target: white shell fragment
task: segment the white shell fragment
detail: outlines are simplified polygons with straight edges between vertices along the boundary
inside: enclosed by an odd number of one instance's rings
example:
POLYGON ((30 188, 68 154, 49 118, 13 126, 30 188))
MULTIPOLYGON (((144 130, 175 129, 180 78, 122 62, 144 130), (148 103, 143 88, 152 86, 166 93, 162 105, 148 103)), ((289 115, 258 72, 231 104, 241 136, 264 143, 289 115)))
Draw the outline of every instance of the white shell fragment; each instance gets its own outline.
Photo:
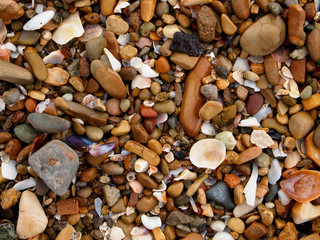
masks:
POLYGON ((220 220, 214 220, 216 221, 212 221, 210 225, 210 228, 215 231, 220 232, 224 230, 226 226, 226 223, 220 220))
POLYGON ((143 214, 141 218, 141 221, 144 226, 148 229, 151 230, 158 227, 161 227, 162 223, 161 224, 161 219, 158 217, 149 217, 144 214, 143 214))
POLYGON ((64 56, 61 52, 60 50, 58 50, 51 52, 51 53, 43 58, 44 63, 47 64, 51 63, 52 64, 62 64, 65 57, 64 56))
POLYGON ((113 55, 107 48, 104 48, 104 52, 108 58, 112 68, 114 71, 119 72, 121 69, 121 64, 113 55))
POLYGON ((254 206, 256 197, 257 184, 258 172, 258 168, 256 164, 253 164, 252 173, 248 182, 243 192, 244 192, 246 199, 246 203, 250 206, 254 206))
POLYGON ((40 29, 40 28, 46 24, 53 18, 55 13, 53 10, 48 10, 50 11, 46 11, 34 16, 34 17, 29 20, 23 27, 23 30, 28 31, 32 31, 40 29))
POLYGON ((29 179, 24 180, 17 183, 13 186, 13 189, 19 191, 21 191, 36 186, 36 184, 33 178, 29 178, 29 179))
POLYGON ((271 163, 271 167, 268 173, 268 177, 270 185, 271 184, 276 184, 276 183, 281 177, 282 172, 280 164, 278 160, 277 159, 273 159, 271 163))
POLYGON ((260 125, 256 118, 252 117, 250 117, 248 118, 240 121, 240 122, 238 126, 241 127, 252 127, 256 126, 256 127, 260 126, 260 125))
POLYGON ((142 61, 139 57, 133 57, 130 61, 131 66, 135 68, 143 77, 148 78, 154 78, 159 76, 159 74, 155 72, 155 71, 151 69, 151 67, 144 63, 142 61))
POLYGON ((278 192, 278 198, 279 200, 284 206, 289 204, 292 199, 292 198, 285 193, 281 188, 278 192))
POLYGON ((217 168, 223 161, 225 159, 226 149, 224 143, 219 140, 215 139, 204 139, 197 142, 191 147, 190 154, 190 160, 194 166, 201 168, 208 168, 213 170, 217 168))
POLYGON ((140 76, 142 75, 137 75, 132 81, 131 85, 132 89, 137 88, 141 89, 148 88, 151 86, 151 79, 146 77, 140 76))
POLYGON ((255 204, 252 206, 249 205, 245 202, 244 202, 241 204, 236 206, 236 207, 233 211, 234 216, 237 218, 239 218, 249 213, 255 209, 261 202, 262 204, 263 198, 260 199, 256 198, 255 200, 255 204))
POLYGON ((244 58, 237 57, 236 61, 233 67, 232 71, 235 71, 240 67, 242 71, 246 71, 251 69, 250 68, 247 62, 247 60, 248 59, 244 58))
POLYGON ((197 174, 194 172, 189 171, 191 170, 186 169, 182 171, 178 177, 174 178, 174 181, 185 180, 195 180, 197 178, 197 174))
POLYGON ((231 235, 230 233, 226 232, 220 232, 216 233, 214 237, 213 236, 212 240, 234 240, 234 239, 231 235))
POLYGON ((2 112, 5 108, 5 103, 3 99, 1 97, 0 100, 0 112, 2 112))
POLYGON ((111 240, 120 240, 124 238, 125 236, 125 235, 122 230, 121 228, 114 226, 111 228, 110 239, 111 240))
POLYGON ((134 164, 135 173, 136 172, 145 172, 147 171, 149 167, 149 163, 143 159, 139 158, 141 159, 137 159, 134 164))
POLYGON ((68 18, 64 20, 54 32, 52 38, 52 40, 56 42, 58 44, 63 45, 67 43, 74 38, 82 36, 84 32, 84 29, 79 16, 79 12, 77 11, 69 16, 68 18))
POLYGON ((16 169, 16 166, 17 162, 13 160, 8 161, 10 162, 2 162, 1 167, 1 171, 2 177, 7 179, 10 180, 14 180, 16 177, 18 173, 16 169))
POLYGON ((216 135, 216 131, 214 127, 211 123, 207 122, 203 122, 202 126, 201 127, 201 132, 209 136, 214 136, 216 135))
POLYGON ((98 215, 101 217, 102 215, 101 216, 102 204, 103 204, 101 199, 100 198, 96 198, 94 201, 95 209, 98 215))
POLYGON ((121 9, 125 8, 131 5, 130 4, 128 1, 122 1, 120 0, 114 10, 114 13, 120 13, 122 12, 121 9))
POLYGON ((263 130, 253 130, 252 134, 251 135, 251 142, 259 147, 263 149, 268 147, 272 145, 273 143, 273 141, 271 137, 263 130))

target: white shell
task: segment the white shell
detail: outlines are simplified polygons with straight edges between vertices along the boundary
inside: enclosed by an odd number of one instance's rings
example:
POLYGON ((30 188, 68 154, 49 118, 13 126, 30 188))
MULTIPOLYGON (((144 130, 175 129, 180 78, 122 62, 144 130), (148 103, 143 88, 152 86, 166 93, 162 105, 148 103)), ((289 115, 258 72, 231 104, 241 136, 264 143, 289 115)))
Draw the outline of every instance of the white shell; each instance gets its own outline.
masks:
POLYGON ((125 236, 125 235, 122 230, 121 228, 114 226, 111 228, 110 239, 111 240, 120 240, 124 238, 125 236))
POLYGON ((214 240, 234 240, 234 239, 231 235, 230 233, 224 232, 219 232, 215 234, 215 236, 211 239, 214 240))
POLYGON ((147 171, 149 167, 149 163, 143 159, 139 158, 141 159, 137 159, 134 164, 134 166, 135 172, 141 173, 139 172, 145 172, 147 171))
POLYGON ((220 140, 214 139, 204 139, 195 143, 192 147, 190 151, 190 160, 194 166, 201 168, 208 168, 213 170, 217 168, 223 161, 225 157, 226 152, 226 148, 224 144, 220 140))
POLYGON ((74 38, 82 36, 84 32, 84 29, 79 16, 79 12, 77 11, 69 16, 68 18, 64 20, 54 32, 52 38, 52 40, 56 42, 58 44, 63 45, 67 43, 74 38))
POLYGON ((54 64, 62 64, 63 61, 65 57, 64 56, 61 52, 60 50, 58 50, 51 52, 51 53, 43 58, 44 63, 47 64, 49 63, 54 64))
POLYGON ((16 183, 13 187, 14 190, 20 191, 36 186, 36 184, 33 178, 32 177, 30 178, 16 183))
POLYGON ((165 120, 166 122, 168 118, 168 114, 166 113, 158 113, 157 117, 156 118, 156 123, 157 125, 165 122, 165 120))
POLYGON ((207 122, 203 122, 202 126, 201 127, 201 132, 209 136, 214 136, 216 135, 216 131, 214 127, 211 123, 207 122))
POLYGON ((256 82, 253 82, 248 80, 244 80, 244 81, 243 85, 247 87, 249 87, 253 89, 254 89, 255 92, 259 92, 260 90, 261 89, 257 87, 256 82))
POLYGON ((10 160, 9 162, 2 162, 1 167, 1 169, 2 177, 7 179, 10 180, 14 180, 16 177, 18 173, 16 169, 16 164, 18 163, 14 160, 10 160))
POLYGON ((272 145, 273 145, 273 141, 271 137, 263 130, 253 130, 252 134, 251 135, 251 142, 259 147, 263 149, 268 147, 272 145))
POLYGON ((0 100, 0 112, 2 112, 5 108, 5 103, 3 99, 1 97, 0 100))
POLYGON ((240 122, 238 126, 241 127, 252 127, 256 126, 256 127, 260 126, 260 125, 256 118, 252 117, 250 117, 248 118, 240 121, 240 122))
POLYGON ((144 226, 148 229, 151 230, 158 227, 161 227, 162 223, 161 224, 161 219, 158 217, 149 217, 144 214, 143 214, 141 218, 141 221, 144 226))
POLYGON ((103 204, 101 199, 100 198, 96 198, 94 201, 95 209, 98 215, 101 217, 102 215, 101 216, 102 204, 103 204))
POLYGON ((40 29, 40 28, 46 24, 53 18, 55 13, 53 10, 48 10, 50 11, 46 11, 34 16, 34 17, 29 20, 23 27, 23 30, 28 31, 32 31, 40 29))
POLYGON ((252 173, 248 182, 246 186, 243 191, 246 197, 246 203, 250 206, 254 206, 256 197, 257 184, 258 172, 258 168, 256 164, 253 164, 252 173))
POLYGON ((232 71, 235 71, 240 67, 242 71, 246 71, 251 69, 250 68, 247 62, 247 59, 246 58, 242 58, 238 57, 236 60, 236 61, 233 67, 232 71))
POLYGON ((113 55, 107 48, 104 48, 104 52, 107 56, 111 65, 112 69, 117 72, 119 72, 121 69, 121 64, 113 55))
POLYGON ((259 122, 267 117, 267 115, 271 113, 272 112, 270 107, 268 107, 268 104, 264 104, 258 112, 254 115, 252 116, 257 119, 258 123, 259 122))
POLYGON ((232 75, 233 79, 241 85, 242 85, 244 81, 243 76, 241 69, 241 67, 240 67, 235 71, 234 71, 232 75))
POLYGON ((280 164, 278 160, 277 159, 273 159, 271 163, 271 167, 268 173, 268 179, 270 184, 276 184, 276 183, 281 177, 282 172, 280 164))
POLYGON ((187 169, 186 169, 182 171, 178 177, 174 178, 175 181, 184 180, 195 180, 197 178, 197 174, 194 172, 192 172, 187 169))
POLYGON ((236 206, 236 207, 233 211, 234 216, 238 218, 239 218, 249 213, 253 210, 254 210, 261 202, 262 204, 263 198, 260 199, 256 198, 255 200, 255 204, 252 206, 249 205, 245 202, 241 204, 236 206))
POLYGON ((140 76, 142 75, 138 75, 132 80, 131 87, 132 89, 137 88, 141 89, 148 88, 151 86, 151 79, 146 77, 140 76))
POLYGON ((220 232, 224 230, 226 226, 226 223, 220 220, 215 220, 217 221, 212 221, 210 225, 210 228, 215 231, 220 232))
POLYGON ((121 13, 121 9, 125 8, 131 5, 130 4, 130 3, 126 1, 122 1, 120 0, 114 10, 114 13, 121 13))
POLYGON ((127 45, 130 40, 130 33, 125 33, 127 34, 120 35, 117 40, 118 43, 122 46, 123 46, 127 45))

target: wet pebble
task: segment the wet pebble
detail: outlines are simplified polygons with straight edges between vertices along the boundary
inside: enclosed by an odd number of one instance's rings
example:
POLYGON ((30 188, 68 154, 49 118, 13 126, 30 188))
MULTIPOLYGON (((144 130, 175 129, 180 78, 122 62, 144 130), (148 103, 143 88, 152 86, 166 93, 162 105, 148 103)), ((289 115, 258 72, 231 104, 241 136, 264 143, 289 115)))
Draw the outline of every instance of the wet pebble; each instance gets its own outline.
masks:
POLYGON ((42 113, 30 113, 27 118, 29 122, 35 129, 43 132, 52 133, 62 132, 68 130, 70 127, 70 122, 62 118, 42 113))

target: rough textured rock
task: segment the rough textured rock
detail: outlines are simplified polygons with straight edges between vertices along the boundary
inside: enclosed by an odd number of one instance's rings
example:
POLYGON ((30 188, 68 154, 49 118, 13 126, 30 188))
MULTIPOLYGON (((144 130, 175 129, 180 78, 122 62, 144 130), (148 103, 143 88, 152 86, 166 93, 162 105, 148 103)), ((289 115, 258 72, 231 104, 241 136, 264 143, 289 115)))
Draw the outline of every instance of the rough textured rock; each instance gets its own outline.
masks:
POLYGON ((12 223, 8 222, 5 222, 0 224, 0 240, 15 240, 19 237, 18 236, 15 231, 14 225, 12 223))
POLYGON ((181 32, 176 32, 174 35, 172 42, 170 46, 170 50, 176 52, 185 53, 189 55, 190 56, 199 56, 204 54, 204 51, 199 42, 190 35, 189 34, 185 34, 181 32))
POLYGON ((200 9, 198 13, 196 18, 197 20, 197 26, 200 39, 204 42, 210 42, 214 40, 215 36, 216 17, 215 16, 213 11, 209 6, 205 5, 203 5, 200 9))
POLYGON ((67 191, 70 184, 78 168, 79 163, 79 159, 77 155, 69 146, 62 142, 58 140, 53 140, 33 154, 31 156, 29 159, 29 164, 37 174, 47 185, 52 191, 59 195, 63 195, 67 191))
POLYGON ((111 207, 118 201, 121 195, 120 194, 120 190, 115 187, 111 186, 107 184, 107 185, 104 186, 103 190, 107 204, 111 207))
POLYGON ((177 211, 174 211, 170 213, 166 220, 166 224, 170 225, 175 226, 179 224, 188 224, 192 222, 193 221, 193 217, 190 216, 181 212, 177 211))

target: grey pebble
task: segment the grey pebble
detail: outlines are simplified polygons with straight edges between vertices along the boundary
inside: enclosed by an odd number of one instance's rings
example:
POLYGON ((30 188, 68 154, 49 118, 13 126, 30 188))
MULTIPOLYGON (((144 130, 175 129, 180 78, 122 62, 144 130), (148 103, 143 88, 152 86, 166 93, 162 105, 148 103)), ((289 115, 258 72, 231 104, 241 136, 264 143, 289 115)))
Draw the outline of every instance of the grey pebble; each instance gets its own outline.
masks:
POLYGON ((86 52, 90 61, 92 62, 93 60, 100 59, 101 55, 102 56, 104 49, 105 48, 107 47, 107 42, 105 38, 101 37, 97 37, 97 38, 90 39, 86 44, 85 46, 86 48, 86 52))
POLYGON ((11 88, 10 90, 4 92, 2 96, 3 99, 6 104, 11 105, 17 102, 18 99, 20 95, 20 93, 19 89, 15 88, 11 88))
POLYGON ((233 210, 236 206, 233 200, 233 198, 230 190, 226 183, 223 181, 217 181, 206 193, 206 195, 209 200, 214 202, 222 206, 228 210, 233 210))
POLYGON ((14 132, 17 137, 19 140, 28 144, 31 144, 35 139, 36 138, 40 135, 40 134, 41 133, 36 130, 30 125, 24 123, 24 124, 17 125, 14 129, 14 132))
POLYGON ((54 133, 61 132, 65 131, 69 129, 71 125, 70 122, 62 118, 54 116, 48 115, 50 114, 38 113, 32 113, 30 114, 29 114, 27 119, 32 126, 37 130, 48 133, 54 133))
POLYGON ((179 224, 188 224, 193 222, 194 218, 194 217, 191 216, 183 213, 179 211, 174 211, 170 213, 166 220, 166 224, 173 226, 175 226, 179 224))
POLYGON ((204 96, 206 98, 210 100, 217 100, 218 98, 218 90, 217 86, 216 86, 212 84, 205 84, 207 85, 203 85, 200 90, 201 92, 204 96))

